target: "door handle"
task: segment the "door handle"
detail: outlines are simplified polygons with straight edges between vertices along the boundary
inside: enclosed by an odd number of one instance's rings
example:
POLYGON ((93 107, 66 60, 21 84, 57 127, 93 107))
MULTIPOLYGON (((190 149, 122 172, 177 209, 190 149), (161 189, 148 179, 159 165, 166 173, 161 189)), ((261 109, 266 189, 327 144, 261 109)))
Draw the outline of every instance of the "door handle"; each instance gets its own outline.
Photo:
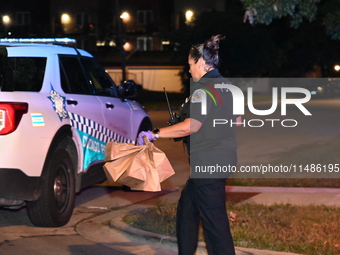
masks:
POLYGON ((78 101, 74 100, 66 100, 68 105, 77 105, 78 103, 78 101))
POLYGON ((106 103, 106 108, 113 109, 114 107, 114 105, 110 103, 106 103))

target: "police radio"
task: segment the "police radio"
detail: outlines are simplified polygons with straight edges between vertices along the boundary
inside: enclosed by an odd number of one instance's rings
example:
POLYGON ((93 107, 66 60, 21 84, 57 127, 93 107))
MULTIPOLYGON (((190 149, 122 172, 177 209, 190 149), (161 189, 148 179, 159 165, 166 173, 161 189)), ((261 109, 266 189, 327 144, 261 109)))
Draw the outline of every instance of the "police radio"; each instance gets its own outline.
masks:
MULTIPOLYGON (((179 116, 175 113, 172 111, 168 97, 165 86, 164 88, 164 92, 167 104, 170 117, 168 122, 167 122, 169 126, 176 124, 180 122, 180 116, 179 116)), ((174 138, 174 140, 175 142, 183 140, 183 138, 174 138)))

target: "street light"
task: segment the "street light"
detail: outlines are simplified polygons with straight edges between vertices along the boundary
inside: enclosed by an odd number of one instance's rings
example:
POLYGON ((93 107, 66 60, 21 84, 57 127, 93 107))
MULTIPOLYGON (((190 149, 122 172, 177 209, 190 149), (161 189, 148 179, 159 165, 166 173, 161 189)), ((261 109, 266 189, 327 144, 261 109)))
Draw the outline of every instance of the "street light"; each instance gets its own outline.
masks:
POLYGON ((3 20, 3 24, 6 26, 8 26, 10 24, 11 20, 9 16, 8 15, 4 15, 2 19, 3 20))
POLYGON ((61 20, 62 30, 63 28, 64 33, 70 33, 74 32, 75 28, 74 20, 72 19, 71 15, 70 15, 67 13, 63 13, 60 18, 61 20))
POLYGON ((192 23, 194 16, 194 12, 191 10, 187 10, 185 14, 186 24, 190 25, 188 24, 192 23))
POLYGON ((123 21, 124 22, 128 22, 130 20, 130 16, 128 12, 123 12, 120 16, 120 17, 123 21))
POLYGON ((340 70, 340 65, 335 65, 334 68, 335 71, 339 72, 340 70))
POLYGON ((61 15, 61 23, 65 25, 69 24, 71 20, 70 15, 66 13, 65 13, 61 15))
POLYGON ((10 36, 12 34, 10 33, 12 32, 8 31, 10 26, 11 20, 10 16, 9 15, 5 15, 2 17, 2 21, 4 26, 5 33, 10 36))
POLYGON ((123 46, 124 50, 127 51, 131 51, 132 50, 132 46, 129 42, 125 42, 125 44, 123 46))

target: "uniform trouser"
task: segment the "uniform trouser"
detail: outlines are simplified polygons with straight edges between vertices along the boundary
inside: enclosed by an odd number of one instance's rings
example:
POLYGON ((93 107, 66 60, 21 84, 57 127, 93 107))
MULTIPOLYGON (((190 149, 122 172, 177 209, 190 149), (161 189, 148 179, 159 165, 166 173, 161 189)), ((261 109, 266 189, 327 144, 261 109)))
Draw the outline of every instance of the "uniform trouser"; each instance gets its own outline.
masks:
POLYGON ((234 245, 230 230, 228 218, 226 211, 225 196, 225 185, 226 179, 189 179, 182 191, 177 210, 176 227, 178 243, 179 255, 190 255, 194 254, 197 248, 199 223, 202 223, 203 230, 206 244, 209 255, 234 255, 235 253, 234 245))

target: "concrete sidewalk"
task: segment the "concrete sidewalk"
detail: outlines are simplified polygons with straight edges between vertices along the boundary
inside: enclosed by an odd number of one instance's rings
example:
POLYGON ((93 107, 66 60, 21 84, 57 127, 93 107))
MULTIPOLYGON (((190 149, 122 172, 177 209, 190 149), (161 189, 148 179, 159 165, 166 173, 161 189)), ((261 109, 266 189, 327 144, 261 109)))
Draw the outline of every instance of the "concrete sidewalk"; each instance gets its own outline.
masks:
MULTIPOLYGON (((77 232, 81 235, 88 239, 112 248, 119 249, 130 254, 167 255, 173 255, 177 254, 176 238, 161 235, 152 233, 131 227, 123 221, 123 217, 130 212, 137 210, 144 210, 153 205, 165 203, 177 203, 181 192, 177 190, 167 192, 163 195, 152 198, 147 202, 148 206, 137 204, 130 205, 83 222, 77 225, 77 232)), ((298 205, 307 205, 311 204, 318 205, 340 206, 340 190, 336 189, 280 188, 256 187, 234 187, 226 187, 228 192, 260 193, 242 202, 243 203, 253 203, 270 205, 271 204, 284 204, 288 203, 298 205)), ((252 249, 236 247, 236 255, 291 255, 294 253, 277 252, 273 251, 252 249)), ((204 247, 204 243, 200 243, 198 248, 197 255, 207 255, 206 251, 204 247)))
POLYGON ((326 188, 296 188, 274 187, 250 187, 234 186, 232 187, 226 187, 226 192, 236 192, 255 193, 259 193, 259 194, 243 201, 240 203, 251 203, 267 205, 280 204, 286 204, 306 206, 309 205, 320 205, 333 206, 340 207, 340 189, 326 188))

